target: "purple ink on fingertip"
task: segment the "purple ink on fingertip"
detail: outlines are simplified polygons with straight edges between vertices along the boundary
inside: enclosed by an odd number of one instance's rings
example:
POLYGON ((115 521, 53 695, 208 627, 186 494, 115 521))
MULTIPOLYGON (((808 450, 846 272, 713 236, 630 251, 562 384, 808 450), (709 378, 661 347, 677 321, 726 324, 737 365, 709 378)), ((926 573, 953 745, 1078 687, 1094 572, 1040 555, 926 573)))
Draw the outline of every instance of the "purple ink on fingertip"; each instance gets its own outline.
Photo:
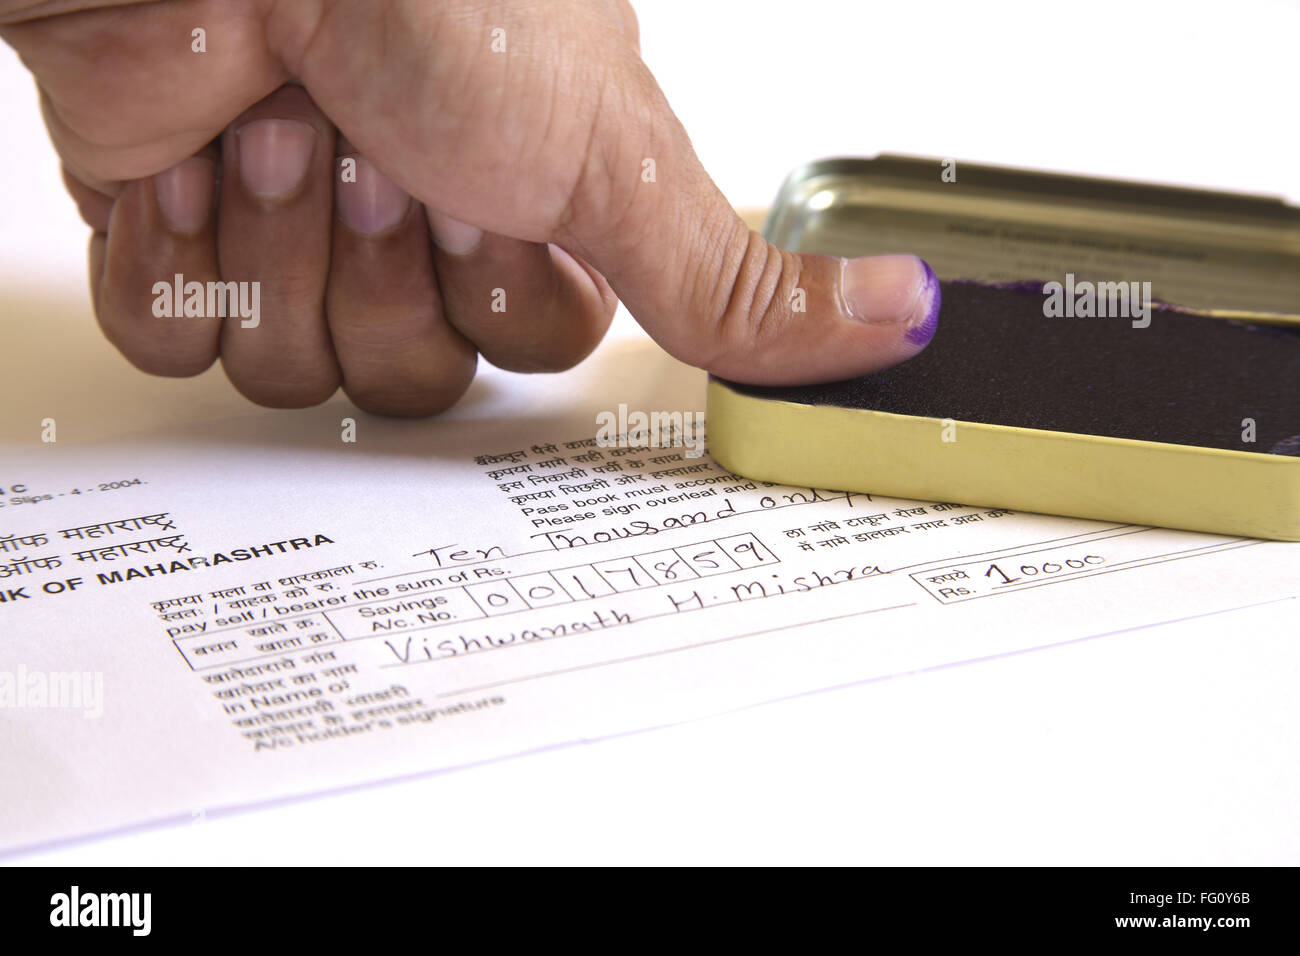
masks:
POLYGON ((924 320, 906 331, 905 337, 909 343, 919 347, 923 347, 930 342, 936 332, 941 302, 940 282, 928 262, 922 261, 927 274, 926 287, 922 294, 930 296, 930 304, 924 320))

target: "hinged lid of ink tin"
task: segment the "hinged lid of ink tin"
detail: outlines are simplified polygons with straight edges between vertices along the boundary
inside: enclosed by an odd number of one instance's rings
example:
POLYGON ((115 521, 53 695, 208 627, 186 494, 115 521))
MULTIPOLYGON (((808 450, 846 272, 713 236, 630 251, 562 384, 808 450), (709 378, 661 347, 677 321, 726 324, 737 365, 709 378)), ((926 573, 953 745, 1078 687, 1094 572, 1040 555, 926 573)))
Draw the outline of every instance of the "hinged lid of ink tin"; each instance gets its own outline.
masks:
POLYGON ((789 176, 767 218, 764 236, 784 249, 844 256, 910 252, 927 259, 943 282, 939 331, 924 352, 899 366, 863 378, 808 387, 758 387, 710 379, 708 397, 710 453, 728 469, 760 480, 1266 538, 1300 540, 1300 210, 1270 198, 1110 181, 903 157, 814 162, 789 176), (1065 314, 1047 304, 1052 281, 1064 292, 1106 290, 1113 308, 1120 282, 1149 294, 1145 315, 1100 314, 1092 309, 1065 314))

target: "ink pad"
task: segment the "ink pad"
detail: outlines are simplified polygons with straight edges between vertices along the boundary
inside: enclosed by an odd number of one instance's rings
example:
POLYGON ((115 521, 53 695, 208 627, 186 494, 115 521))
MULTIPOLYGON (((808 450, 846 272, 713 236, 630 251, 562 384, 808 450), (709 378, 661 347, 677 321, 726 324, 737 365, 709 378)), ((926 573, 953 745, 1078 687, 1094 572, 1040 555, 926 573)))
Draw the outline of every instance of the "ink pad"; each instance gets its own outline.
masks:
POLYGON ((910 250, 926 258, 943 280, 939 332, 923 352, 901 365, 861 378, 813 386, 763 387, 711 379, 708 388, 709 450, 716 460, 739 475, 774 482, 1255 537, 1300 539, 1300 211, 1271 200, 959 165, 960 192, 940 179, 940 161, 886 157, 875 160, 835 160, 798 170, 787 182, 767 219, 767 238, 790 249, 851 256, 910 250), (1156 300, 1146 315, 1064 314, 1043 287, 1145 282, 1156 300))

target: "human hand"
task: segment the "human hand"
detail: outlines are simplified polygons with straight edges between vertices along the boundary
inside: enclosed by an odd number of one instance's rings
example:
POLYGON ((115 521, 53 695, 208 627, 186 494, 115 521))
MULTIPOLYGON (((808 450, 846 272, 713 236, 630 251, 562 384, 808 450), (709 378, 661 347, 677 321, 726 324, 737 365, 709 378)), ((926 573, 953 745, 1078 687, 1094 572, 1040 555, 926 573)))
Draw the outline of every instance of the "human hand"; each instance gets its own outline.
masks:
MULTIPOLYGON (((502 368, 546 372, 570 367, 590 353, 606 330, 619 297, 655 340, 675 357, 736 381, 782 384, 840 379, 891 366, 923 349, 937 322, 939 286, 926 265, 910 255, 851 260, 779 251, 746 228, 707 175, 639 53, 635 15, 622 0, 393 0, 193 0, 163 4, 97 0, 0 0, 0 31, 36 76, 44 115, 71 193, 92 230, 90 268, 95 310, 106 336, 137 366, 156 375, 197 375, 219 356, 235 388, 260 405, 297 407, 320 403, 342 386, 357 405, 379 413, 424 416, 454 404, 472 380, 478 353, 502 368), (159 317, 155 287, 178 274, 187 282, 259 283, 259 317, 159 317)), ((762 95, 753 85, 723 95, 762 95)))

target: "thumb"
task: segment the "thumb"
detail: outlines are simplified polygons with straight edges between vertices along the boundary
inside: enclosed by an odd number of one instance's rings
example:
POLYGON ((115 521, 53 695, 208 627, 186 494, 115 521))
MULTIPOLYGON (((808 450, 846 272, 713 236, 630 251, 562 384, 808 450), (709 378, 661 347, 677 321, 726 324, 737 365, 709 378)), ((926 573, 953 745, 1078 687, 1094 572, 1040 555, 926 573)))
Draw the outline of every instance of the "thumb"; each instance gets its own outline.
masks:
POLYGON ((939 280, 926 262, 908 254, 847 259, 779 250, 746 226, 703 169, 684 130, 648 72, 625 88, 643 90, 649 102, 597 123, 585 171, 573 194, 562 242, 602 272, 635 318, 659 344, 678 359, 734 381, 772 385, 822 382, 859 376, 897 364, 920 352, 936 332, 940 302, 939 280))

